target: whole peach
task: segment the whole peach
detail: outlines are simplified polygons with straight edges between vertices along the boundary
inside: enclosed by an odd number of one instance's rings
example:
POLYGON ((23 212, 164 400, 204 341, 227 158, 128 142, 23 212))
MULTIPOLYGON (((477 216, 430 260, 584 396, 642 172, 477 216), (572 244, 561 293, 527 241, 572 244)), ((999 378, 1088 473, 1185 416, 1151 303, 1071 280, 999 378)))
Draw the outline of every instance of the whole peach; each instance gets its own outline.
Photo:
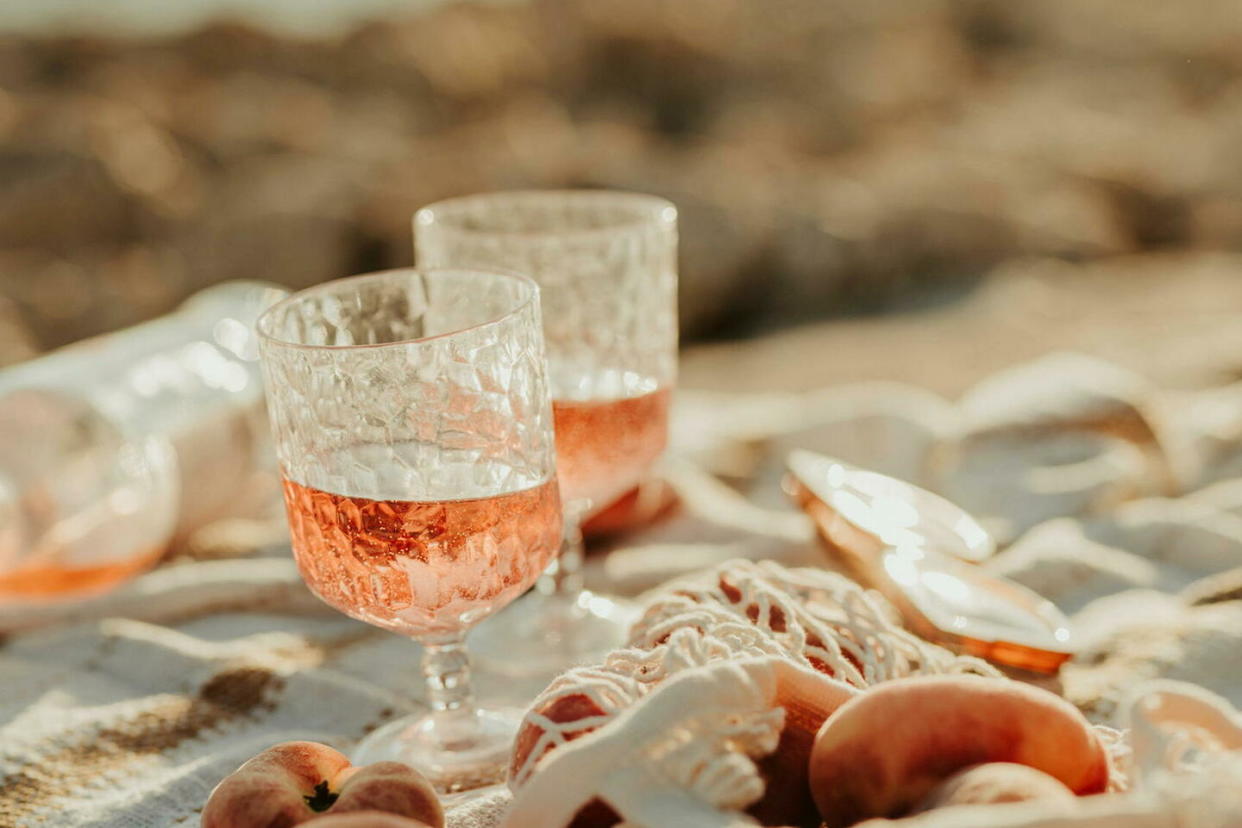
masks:
POLYGON ((329 810, 334 814, 364 811, 384 811, 420 820, 431 828, 444 828, 443 810, 429 782, 418 772, 400 763, 386 762, 355 768, 344 755, 328 746, 311 742, 289 742, 276 745, 250 759, 214 789, 203 810, 201 828, 286 828, 306 822, 329 810))
POLYGON ((1046 773, 1029 766, 1006 762, 994 762, 973 766, 954 774, 931 790, 915 807, 915 812, 956 805, 990 804, 1034 800, 1066 803, 1074 801, 1075 796, 1064 784, 1046 773))
POLYGON ((331 810, 334 815, 358 811, 379 811, 414 818, 435 828, 444 826, 444 812, 433 787, 418 771, 403 763, 389 761, 358 767, 348 768, 339 775, 335 784, 339 794, 331 810))
POLYGON ((654 523, 671 514, 679 504, 678 496, 670 484, 657 478, 645 481, 584 521, 580 529, 587 539, 604 538, 640 529, 654 523))
POLYGON ((895 817, 906 813, 942 781, 969 766, 993 762, 1009 762, 1030 766, 1050 775, 1078 795, 1104 792, 1109 778, 1106 752, 1094 730, 1077 709, 1053 693, 1013 681, 971 676, 932 676, 896 680, 878 685, 846 703, 828 719, 818 733, 809 766, 812 794, 828 828, 843 828, 870 817, 895 817))
POLYGON ((432 828, 420 821, 379 811, 357 811, 345 814, 326 814, 302 824, 309 828, 432 828))

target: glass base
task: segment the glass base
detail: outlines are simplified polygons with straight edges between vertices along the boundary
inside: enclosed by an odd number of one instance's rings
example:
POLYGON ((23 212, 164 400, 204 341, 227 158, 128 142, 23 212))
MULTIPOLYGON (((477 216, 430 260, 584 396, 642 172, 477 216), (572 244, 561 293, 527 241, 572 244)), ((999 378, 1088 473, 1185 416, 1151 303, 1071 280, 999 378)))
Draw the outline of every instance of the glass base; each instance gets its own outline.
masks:
POLYGON ((352 751, 352 761, 356 766, 382 761, 399 761, 414 767, 426 776, 440 794, 457 794, 500 784, 505 781, 514 738, 523 713, 515 709, 502 708, 476 711, 472 721, 466 719, 455 723, 450 719, 434 720, 431 714, 407 717, 390 723, 372 732, 352 751))
POLYGON ((569 596, 532 591, 515 603, 479 625, 470 635, 470 650, 475 663, 494 673, 519 677, 553 676, 573 666, 598 662, 609 652, 625 645, 630 626, 638 615, 637 607, 631 602, 585 591, 569 596))

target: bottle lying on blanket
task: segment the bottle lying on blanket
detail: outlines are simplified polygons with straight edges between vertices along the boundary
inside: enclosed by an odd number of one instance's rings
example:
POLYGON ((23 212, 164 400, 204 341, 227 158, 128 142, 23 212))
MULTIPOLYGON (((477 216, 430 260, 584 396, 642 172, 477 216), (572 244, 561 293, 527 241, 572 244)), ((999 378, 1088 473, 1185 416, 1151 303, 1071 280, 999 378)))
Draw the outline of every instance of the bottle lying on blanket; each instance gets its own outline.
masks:
POLYGON ((281 288, 258 282, 232 282, 201 291, 170 314, 141 325, 74 344, 0 372, 0 605, 48 600, 100 592, 147 568, 162 555, 171 539, 225 512, 255 471, 264 465, 266 428, 253 324, 259 312, 285 294, 281 288))

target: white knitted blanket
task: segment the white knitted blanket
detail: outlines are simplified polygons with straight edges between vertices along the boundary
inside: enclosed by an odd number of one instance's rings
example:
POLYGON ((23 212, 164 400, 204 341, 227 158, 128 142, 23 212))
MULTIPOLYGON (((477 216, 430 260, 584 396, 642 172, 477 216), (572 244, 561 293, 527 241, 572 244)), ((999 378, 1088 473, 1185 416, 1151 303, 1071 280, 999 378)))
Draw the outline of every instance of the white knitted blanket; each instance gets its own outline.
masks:
MULTIPOLYGON (((887 385, 839 388, 810 394, 746 398, 684 393, 678 403, 670 475, 687 505, 682 516, 624 540, 608 558, 592 557, 589 579, 631 595, 681 573, 739 556, 801 564, 822 561, 806 520, 786 506, 778 487, 781 456, 794 445, 818 450, 935 488, 976 509, 1013 543, 987 566, 1039 590, 1072 614, 1088 648, 1061 673, 1061 691, 1098 721, 1107 722, 1124 691, 1141 678, 1168 677, 1195 682, 1242 706, 1242 477, 1242 407, 1238 388, 1176 395, 1136 383, 1113 395, 1132 399, 1154 433, 1092 421, 1107 405, 1083 389, 1052 388, 1024 398, 1014 389, 1039 388, 1040 376, 1065 376, 1065 365, 1035 366, 953 404, 917 389, 887 385)), ((217 532, 248 552, 247 557, 178 563, 159 568, 109 595, 67 609, 0 611, 0 826, 136 828, 194 825, 211 787, 243 761, 274 742, 308 738, 346 749, 369 730, 420 706, 416 645, 329 611, 303 588, 275 524, 225 526, 217 532)), ((450 809, 451 826, 494 826, 508 794, 494 793, 450 809)), ((479 673, 479 695, 522 705, 543 686, 479 673)))

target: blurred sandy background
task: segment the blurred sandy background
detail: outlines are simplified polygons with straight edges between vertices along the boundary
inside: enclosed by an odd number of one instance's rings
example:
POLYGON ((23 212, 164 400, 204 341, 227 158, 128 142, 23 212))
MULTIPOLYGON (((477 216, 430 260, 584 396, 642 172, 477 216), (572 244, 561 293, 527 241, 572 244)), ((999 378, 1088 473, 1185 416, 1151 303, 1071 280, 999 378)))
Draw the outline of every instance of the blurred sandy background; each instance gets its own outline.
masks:
POLYGON ((411 261, 409 215, 420 205, 449 195, 508 187, 613 187, 663 194, 682 209, 682 316, 687 384, 744 389, 794 387, 865 378, 909 379, 951 394, 999 366, 1061 346, 1097 352, 1176 382, 1218 381, 1240 374, 1242 286, 1237 277, 1242 234, 1242 16, 1235 0, 1168 3, 966 0, 546 0, 477 2, 155 0, 11 0, 0 9, 0 364, 161 313, 197 289, 227 279, 260 277, 294 287, 411 261))

